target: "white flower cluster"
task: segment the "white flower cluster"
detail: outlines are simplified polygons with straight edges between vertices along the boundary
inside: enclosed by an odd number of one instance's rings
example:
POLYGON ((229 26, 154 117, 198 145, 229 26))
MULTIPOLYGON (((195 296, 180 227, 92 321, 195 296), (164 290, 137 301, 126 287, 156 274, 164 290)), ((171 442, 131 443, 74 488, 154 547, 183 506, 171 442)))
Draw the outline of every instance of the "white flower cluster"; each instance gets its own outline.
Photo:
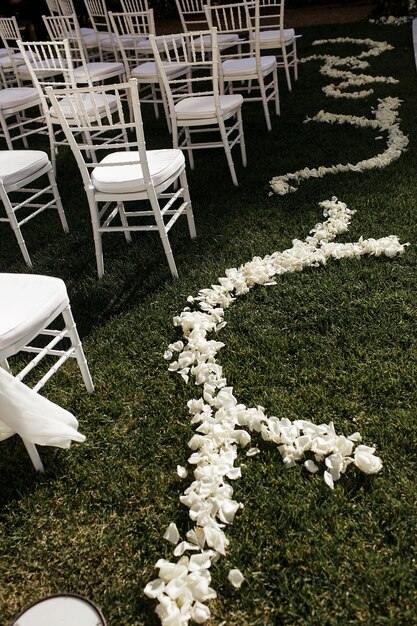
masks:
MULTIPOLYGON (((367 474, 375 474, 383 467, 373 448, 359 444, 361 434, 355 433, 347 437, 337 434, 332 423, 316 425, 304 420, 291 421, 285 418, 268 417, 262 407, 247 408, 236 399, 215 356, 225 344, 207 337, 225 326, 224 312, 238 296, 247 293, 254 285, 273 285, 275 276, 324 264, 331 258, 358 258, 366 254, 394 256, 404 252, 405 248, 394 235, 378 240, 371 239, 345 244, 333 242, 337 235, 347 231, 353 211, 335 198, 321 203, 326 220, 315 225, 304 241, 294 240, 291 248, 262 258, 256 257, 238 268, 231 268, 210 288, 200 290, 196 297, 189 296, 188 303, 197 306, 194 310, 188 305, 174 320, 174 325, 182 328, 183 339, 170 345, 164 356, 171 362, 168 370, 178 372, 187 382, 191 376, 197 385, 202 387, 202 397, 189 400, 187 405, 197 432, 188 443, 192 453, 188 460, 194 468, 194 479, 179 500, 189 508, 189 516, 195 526, 186 533, 186 540, 181 541, 176 525, 171 523, 164 537, 175 545, 174 554, 180 560, 173 562, 162 559, 156 563, 160 576, 145 587, 145 595, 158 601, 156 610, 163 626, 185 626, 191 619, 200 624, 210 618, 210 611, 205 602, 217 596, 210 586, 211 578, 209 570, 212 563, 225 554, 229 542, 224 530, 243 505, 234 499, 231 482, 241 477, 241 468, 236 465, 239 448, 246 448, 252 440, 249 432, 259 433, 262 439, 276 444, 286 468, 305 458, 304 465, 309 472, 316 473, 319 469, 317 463, 324 462, 324 480, 331 489, 351 463, 367 474)), ((245 578, 238 569, 231 569, 228 579, 238 589, 245 578)), ((260 450, 256 448, 249 448, 245 456, 253 458, 260 450)), ((178 465, 177 472, 180 477, 186 477, 186 469, 178 465)))
POLYGON ((350 92, 347 89, 374 83, 381 82, 394 84, 399 83, 397 79, 391 77, 381 76, 375 76, 364 74, 359 75, 347 70, 341 70, 336 68, 343 67, 349 67, 353 69, 364 69, 369 67, 369 63, 363 59, 372 56, 377 56, 385 51, 394 49, 391 45, 386 42, 381 42, 368 39, 357 39, 345 37, 346 38, 339 38, 324 40, 316 40, 312 45, 333 44, 355 44, 367 46, 369 50, 365 50, 357 56, 342 57, 331 55, 313 55, 301 59, 301 62, 307 62, 313 60, 322 60, 324 63, 319 70, 322 74, 331 78, 339 78, 344 79, 338 85, 332 84, 323 87, 324 93, 329 97, 355 99, 367 97, 373 93, 372 89, 350 92))
MULTIPOLYGON (((298 190, 291 182, 298 183, 304 179, 314 177, 322 177, 326 175, 352 171, 361 172, 371 169, 385 167, 398 158, 408 145, 408 139, 402 132, 399 127, 398 109, 400 105, 400 99, 388 97, 380 100, 373 120, 363 117, 326 113, 322 111, 312 118, 307 118, 305 122, 313 121, 342 124, 347 123, 357 126, 374 128, 388 133, 386 150, 369 159, 363 160, 355 164, 348 163, 329 166, 320 166, 316 168, 304 168, 293 173, 274 177, 270 182, 272 193, 283 195, 298 190)), ((324 87, 323 91, 329 96, 335 97, 358 98, 370 95, 373 91, 372 89, 346 93, 345 89, 352 86, 361 86, 369 83, 380 82, 395 83, 399 81, 391 77, 374 77, 363 74, 355 74, 351 72, 337 69, 344 66, 359 69, 363 69, 369 65, 365 57, 376 56, 387 50, 391 50, 392 46, 384 42, 379 42, 369 39, 337 38, 326 40, 316 40, 313 45, 320 45, 326 43, 351 43, 364 45, 369 48, 355 57, 342 57, 327 55, 313 55, 303 59, 303 62, 317 59, 325 61, 320 71, 325 75, 345 79, 337 86, 333 83, 324 87)))
MULTIPOLYGON (((386 25, 392 25, 399 26, 412 20, 414 16, 410 15, 398 17, 391 15, 389 16, 382 16, 377 19, 370 18, 369 21, 371 23, 386 25)), ((409 8, 410 12, 415 10, 415 4, 412 0, 409 4, 409 8)))
POLYGON ((305 168, 292 173, 275 177, 269 182, 274 193, 281 195, 298 190, 289 181, 296 183, 311 177, 320 178, 328 174, 334 174, 346 172, 362 172, 376 168, 381 169, 400 157, 401 153, 406 150, 409 140, 402 132, 399 126, 398 110, 401 101, 397 98, 388 97, 380 100, 378 106, 374 114, 376 119, 370 119, 363 117, 329 113, 322 111, 312 118, 307 118, 305 122, 315 121, 326 123, 351 124, 355 126, 372 128, 387 133, 387 142, 385 150, 371 158, 362 160, 354 164, 349 163, 329 166, 320 166, 316 168, 305 168))

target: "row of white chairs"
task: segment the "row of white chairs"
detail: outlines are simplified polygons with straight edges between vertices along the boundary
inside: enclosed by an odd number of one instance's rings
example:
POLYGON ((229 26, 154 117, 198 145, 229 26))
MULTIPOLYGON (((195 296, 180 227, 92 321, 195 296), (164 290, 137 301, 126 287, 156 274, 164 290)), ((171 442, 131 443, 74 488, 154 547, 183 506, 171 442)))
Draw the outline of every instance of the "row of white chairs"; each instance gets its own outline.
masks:
MULTIPOLYGON (((279 56, 278 64, 285 69, 288 90, 292 90, 292 83, 289 68, 293 69, 295 81, 297 78, 297 36, 293 28, 285 28, 285 0, 260 0, 260 22, 261 34, 260 41, 261 49, 274 49, 279 56)), ((104 0, 84 0, 85 8, 91 25, 96 34, 98 42, 103 41, 105 50, 115 51, 116 43, 112 36, 112 26, 108 16, 109 10, 104 0)), ((205 9, 210 6, 210 0, 175 0, 183 32, 206 30, 210 26, 205 9)), ((51 15, 67 15, 76 13, 72 0, 46 0, 51 15)), ((150 8, 148 0, 120 0, 120 9, 123 13, 130 12, 146 12, 150 8)))

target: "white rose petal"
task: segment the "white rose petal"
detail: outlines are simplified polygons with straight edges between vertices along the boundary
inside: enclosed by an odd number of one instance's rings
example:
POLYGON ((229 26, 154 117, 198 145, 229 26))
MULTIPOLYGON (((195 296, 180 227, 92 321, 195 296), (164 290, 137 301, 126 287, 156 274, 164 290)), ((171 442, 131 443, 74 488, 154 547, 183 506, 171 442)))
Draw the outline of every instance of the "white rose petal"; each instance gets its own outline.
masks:
POLYGON ((180 537, 179 532, 175 523, 171 522, 168 527, 163 537, 165 539, 174 545, 178 543, 180 537))
POLYGON ((228 578, 229 582, 236 588, 240 588, 244 580, 244 578, 242 574, 239 569, 233 569, 229 571, 228 578))

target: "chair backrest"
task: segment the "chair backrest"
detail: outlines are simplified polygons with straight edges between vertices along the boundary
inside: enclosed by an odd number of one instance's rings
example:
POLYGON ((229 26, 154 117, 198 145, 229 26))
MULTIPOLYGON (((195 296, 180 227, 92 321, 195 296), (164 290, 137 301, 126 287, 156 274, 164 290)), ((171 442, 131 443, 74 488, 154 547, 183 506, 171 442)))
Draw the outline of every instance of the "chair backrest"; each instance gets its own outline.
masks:
POLYGON ((148 11, 150 8, 148 0, 120 0, 122 11, 127 12, 141 12, 148 11))
MULTIPOLYGON (((107 154, 132 152, 132 159, 123 160, 123 164, 133 165, 141 168, 146 188, 153 186, 148 166, 137 80, 131 78, 128 83, 109 85, 58 90, 48 87, 46 91, 78 164, 83 179, 84 187, 92 188, 91 171, 97 167, 96 148, 100 155, 100 163, 107 154), (98 130, 100 134, 100 145, 93 143, 98 130), (59 104, 65 97, 65 115, 59 104), (129 103, 130 116, 126 106, 126 99, 129 103), (108 142, 102 142, 107 136, 108 142)), ((118 167, 121 163, 115 158, 99 167, 118 167)))
POLYGON ((239 2, 223 4, 212 4, 209 2, 204 8, 207 21, 210 28, 216 28, 219 33, 234 33, 247 35, 251 30, 252 25, 249 10, 249 5, 254 8, 256 2, 239 2))
POLYGON ((150 35, 149 38, 158 70, 168 102, 171 118, 175 118, 175 104, 186 97, 195 95, 202 96, 213 96, 216 110, 220 117, 219 55, 216 29, 197 31, 178 34, 156 36, 150 35), (185 74, 169 78, 168 70, 170 65, 177 65, 180 63, 186 65, 189 71, 185 74))
POLYGON ((207 23, 204 9, 205 1, 203 0, 175 0, 181 23, 183 32, 207 29, 207 23))
POLYGON ((60 15, 62 14, 58 0, 46 0, 46 5, 49 11, 50 16, 51 15, 60 15))
POLYGON ((153 9, 140 12, 109 12, 109 17, 111 29, 115 36, 117 48, 121 55, 128 77, 132 68, 137 66, 145 61, 147 57, 151 55, 151 50, 148 41, 148 36, 151 34, 156 35, 153 9))
POLYGON ((284 30, 285 0, 259 0, 260 12, 260 26, 261 30, 279 29, 284 30))
MULTIPOLYGON (((18 40, 18 46, 24 61, 29 71, 33 85, 37 88, 39 94, 44 115, 47 123, 50 141, 58 142, 60 138, 60 128, 52 124, 50 113, 50 104, 46 96, 45 88, 52 85, 55 89, 62 88, 70 88, 76 86, 71 50, 68 40, 58 41, 39 42, 35 41, 25 42, 18 40)), ((51 145, 51 153, 54 164, 54 154, 55 148, 51 145)))
MULTIPOLYGON (((216 28, 219 34, 236 34, 240 37, 237 43, 243 42, 246 47, 246 52, 239 51, 239 57, 250 56, 256 55, 259 60, 260 54, 259 34, 260 30, 260 7, 259 0, 246 0, 243 2, 239 2, 223 4, 211 4, 210 0, 205 7, 206 18, 210 28, 216 28)), ((221 52, 222 58, 229 57, 236 57, 236 51, 234 46, 226 45, 221 52)))
POLYGON ((101 32, 110 32, 111 28, 108 16, 108 11, 104 0, 84 0, 84 2, 89 18, 91 24, 94 29, 101 32))
POLYGON ((72 0, 57 0, 61 16, 62 15, 76 15, 76 10, 74 4, 72 0))
POLYGON ((87 56, 80 29, 78 18, 74 15, 52 16, 43 16, 43 20, 50 39, 55 42, 62 41, 66 39, 69 43, 74 67, 81 66, 87 67, 87 56))
MULTIPOLYGON (((18 70, 18 66, 24 62, 20 59, 20 55, 16 55, 18 52, 16 41, 21 38, 21 35, 16 17, 12 16, 13 17, 0 17, 0 44, 3 45, 7 52, 8 62, 6 66, 2 64, 0 69, 1 81, 5 87, 22 86, 22 78, 18 70)), ((24 75, 23 79, 27 80, 30 78, 24 75)))

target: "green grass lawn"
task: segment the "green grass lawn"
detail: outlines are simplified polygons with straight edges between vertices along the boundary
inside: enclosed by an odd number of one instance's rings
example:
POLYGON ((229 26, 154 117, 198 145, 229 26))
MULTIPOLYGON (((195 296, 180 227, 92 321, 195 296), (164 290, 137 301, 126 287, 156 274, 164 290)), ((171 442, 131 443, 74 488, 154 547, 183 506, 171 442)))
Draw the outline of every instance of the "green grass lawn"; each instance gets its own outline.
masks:
MULTIPOLYGON (((55 216, 38 218, 24 233, 36 272, 64 278, 95 384, 95 395, 87 395, 75 362, 63 367, 42 393, 75 414, 87 441, 67 450, 40 448, 46 474, 36 475, 18 436, 1 443, 0 470, 0 624, 6 624, 27 604, 46 595, 65 591, 83 594, 99 604, 110 626, 155 626, 155 603, 142 595, 145 584, 157 575, 154 565, 160 557, 171 558, 172 548, 162 537, 169 522, 174 521, 183 536, 191 526, 187 509, 178 501, 188 482, 177 477, 176 464, 186 465, 190 450, 186 445, 193 433, 186 404, 201 391, 168 371, 163 355, 167 345, 181 337, 171 320, 186 306, 186 297, 216 282, 226 269, 291 246, 294 238, 304 239, 322 216, 318 202, 336 196, 357 212, 341 242, 393 234, 411 245, 402 257, 336 261, 277 279, 275 287, 256 287, 229 308, 220 338, 226 345, 218 357, 240 403, 264 406, 269 415, 334 423, 337 431, 348 435, 359 429, 366 444, 375 445, 384 465, 379 475, 367 477, 351 467, 331 492, 320 475, 312 476, 301 466, 285 470, 277 450, 253 435, 262 453, 251 459, 241 453, 242 478, 234 483, 236 499, 245 505, 226 532, 231 542, 227 554, 212 568, 212 585, 219 595, 210 605, 213 625, 247 626, 417 625, 416 519, 417 405, 417 239, 416 114, 417 88, 410 24, 396 27, 364 23, 301 28, 300 56, 322 51, 344 56, 362 51, 356 45, 311 47, 313 39, 346 36, 389 41, 395 49, 371 60, 368 74, 398 77, 399 85, 375 84, 373 96, 363 100, 331 100, 320 89, 330 81, 320 74, 318 61, 300 65, 299 80, 290 94, 280 74, 282 113, 268 134, 260 105, 249 104, 243 110, 249 167, 242 169, 237 150, 235 159, 240 186, 233 188, 222 151, 197 152, 195 171, 188 171, 198 237, 194 242, 189 241, 185 220, 177 223, 170 238, 181 279, 173 282, 157 235, 137 234, 130 245, 116 235, 104 239, 105 277, 97 280, 88 206, 75 163, 68 151, 58 159, 58 182, 71 230, 64 235, 55 216), (386 170, 341 174, 302 182, 296 194, 268 196, 271 177, 304 168, 360 161, 383 149, 372 130, 302 121, 322 110, 371 117, 380 97, 399 96, 401 127, 410 140, 408 150, 386 170), (246 580, 238 591, 226 579, 231 567, 240 568, 246 580)), ((10 229, 1 226, 0 272, 27 272, 10 229)), ((171 145, 163 120, 156 121, 150 109, 143 107, 148 148, 171 145)))

